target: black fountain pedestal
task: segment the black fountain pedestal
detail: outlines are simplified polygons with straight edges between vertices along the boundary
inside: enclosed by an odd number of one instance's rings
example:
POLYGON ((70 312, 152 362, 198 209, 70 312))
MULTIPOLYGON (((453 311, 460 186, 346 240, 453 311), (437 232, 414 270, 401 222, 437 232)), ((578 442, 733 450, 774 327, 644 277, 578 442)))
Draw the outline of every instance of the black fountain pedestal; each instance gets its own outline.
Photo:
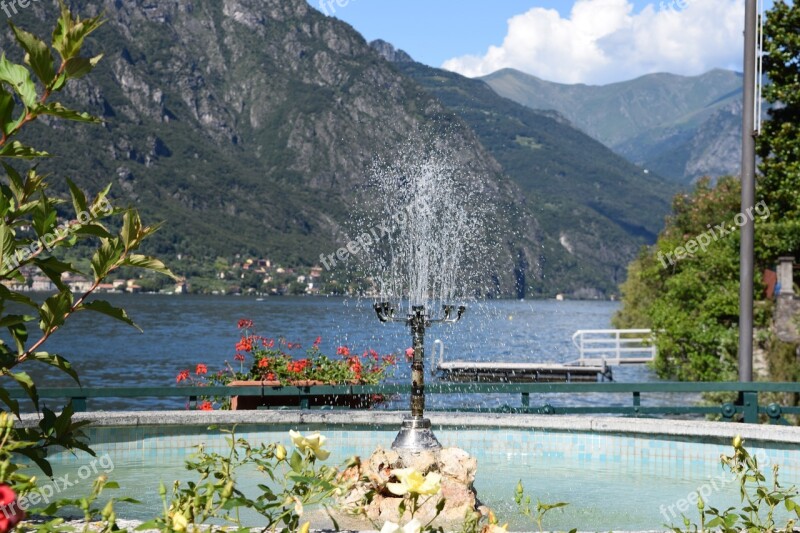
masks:
POLYGON ((457 314, 453 316, 454 305, 443 305, 443 317, 433 320, 426 314, 424 306, 412 306, 412 312, 404 319, 395 318, 395 309, 387 302, 375 304, 374 308, 381 322, 404 321, 411 329, 413 346, 411 397, 411 415, 404 418, 400 431, 392 444, 392 450, 405 451, 439 450, 443 448, 432 432, 430 420, 424 417, 425 398, 424 391, 424 341, 425 329, 433 323, 454 323, 459 321, 466 310, 465 306, 458 306, 457 314))

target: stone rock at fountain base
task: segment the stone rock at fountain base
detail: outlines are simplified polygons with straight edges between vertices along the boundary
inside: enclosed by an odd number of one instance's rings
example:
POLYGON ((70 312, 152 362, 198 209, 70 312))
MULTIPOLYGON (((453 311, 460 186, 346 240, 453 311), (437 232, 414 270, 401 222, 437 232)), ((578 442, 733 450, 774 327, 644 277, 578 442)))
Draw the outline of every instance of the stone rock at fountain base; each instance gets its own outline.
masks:
POLYGON ((404 498, 392 494, 386 487, 387 483, 394 480, 390 472, 395 469, 413 468, 422 474, 437 473, 441 475, 441 491, 433 496, 419 496, 420 505, 415 517, 423 523, 430 521, 436 514, 437 505, 444 498, 444 507, 434 523, 440 526, 458 526, 463 523, 467 513, 479 510, 479 502, 473 485, 477 468, 477 461, 463 450, 456 448, 445 448, 437 451, 409 452, 398 452, 378 447, 366 461, 360 462, 343 473, 341 479, 357 480, 350 491, 339 499, 339 506, 347 513, 361 512, 365 519, 373 522, 380 527, 386 521, 404 524, 411 519, 409 502, 406 503, 406 511, 403 517, 399 517, 399 507, 404 498))

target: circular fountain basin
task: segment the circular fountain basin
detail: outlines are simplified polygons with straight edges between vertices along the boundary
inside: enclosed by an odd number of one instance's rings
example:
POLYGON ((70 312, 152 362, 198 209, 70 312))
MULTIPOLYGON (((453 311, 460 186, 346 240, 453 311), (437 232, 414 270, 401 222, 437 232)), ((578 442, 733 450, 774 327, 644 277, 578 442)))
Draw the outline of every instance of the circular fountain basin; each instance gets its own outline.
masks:
MULTIPOLYGON (((732 476, 721 468, 719 454, 731 454, 731 439, 739 433, 768 476, 773 464, 779 465, 782 485, 800 485, 800 428, 657 419, 523 415, 491 415, 428 413, 435 434, 443 446, 458 446, 479 460, 475 485, 480 500, 494 510, 501 521, 509 521, 509 530, 534 530, 536 525, 520 516, 513 501, 514 488, 521 479, 528 495, 545 503, 568 502, 568 507, 548 513, 544 526, 550 529, 563 529, 632 531, 665 530, 664 524, 682 524, 682 513, 697 521, 696 494, 701 494, 708 505, 723 509, 738 504, 738 489, 732 476)), ((328 438, 329 464, 341 463, 354 454, 366 458, 377 446, 390 447, 405 413, 360 411, 220 411, 214 412, 178 411, 170 412, 84 413, 76 415, 75 420, 90 420, 94 423, 85 430, 98 457, 64 452, 50 456, 57 477, 67 475, 74 485, 58 496, 89 492, 92 479, 102 473, 121 485, 117 495, 133 496, 144 503, 136 506, 118 505, 118 516, 147 520, 160 513, 159 480, 169 487, 175 479, 186 480, 189 475, 182 464, 202 442, 209 451, 223 452, 227 447, 224 434, 207 428, 211 425, 226 427, 236 424, 236 434, 253 442, 279 442, 289 446, 288 430, 319 431, 328 438)), ((253 488, 264 480, 253 472, 242 484, 253 488)), ((23 423, 34 423, 27 416, 23 423)))

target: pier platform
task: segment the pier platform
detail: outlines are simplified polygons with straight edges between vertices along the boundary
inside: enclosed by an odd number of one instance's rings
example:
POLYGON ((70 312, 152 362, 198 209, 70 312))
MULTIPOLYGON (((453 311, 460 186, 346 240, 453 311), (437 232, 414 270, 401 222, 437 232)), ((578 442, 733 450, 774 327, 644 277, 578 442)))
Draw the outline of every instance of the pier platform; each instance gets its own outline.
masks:
POLYGON ((452 362, 441 362, 436 367, 441 380, 452 382, 478 382, 509 383, 532 382, 592 382, 613 381, 611 368, 606 365, 596 366, 588 366, 553 363, 515 363, 493 362, 475 362, 456 361, 452 362))
POLYGON ((444 344, 439 340, 434 341, 439 352, 435 369, 440 380, 451 382, 483 382, 506 383, 541 382, 594 382, 613 381, 613 366, 650 363, 654 360, 656 353, 651 331, 643 329, 629 330, 578 330, 571 339, 578 351, 579 359, 565 363, 549 362, 458 361, 444 361, 444 344))

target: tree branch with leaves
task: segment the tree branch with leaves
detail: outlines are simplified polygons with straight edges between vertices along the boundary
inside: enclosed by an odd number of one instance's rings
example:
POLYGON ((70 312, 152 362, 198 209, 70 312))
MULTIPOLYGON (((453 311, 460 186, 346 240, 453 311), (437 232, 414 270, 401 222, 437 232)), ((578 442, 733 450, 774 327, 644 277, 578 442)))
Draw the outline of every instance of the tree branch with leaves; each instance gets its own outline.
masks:
MULTIPOLYGON (((102 54, 87 57, 80 54, 86 38, 103 23, 100 17, 82 19, 75 17, 61 0, 60 13, 50 44, 9 22, 10 27, 24 55, 24 64, 15 64, 3 53, 0 57, 0 160, 6 177, 0 183, 0 326, 8 330, 12 342, 0 341, 0 376, 10 379, 23 389, 38 411, 40 406, 34 380, 18 367, 24 363, 35 361, 57 368, 80 384, 78 373, 64 357, 44 351, 45 343, 77 312, 90 311, 103 314, 137 327, 124 310, 92 297, 99 285, 113 273, 124 267, 151 270, 176 278, 161 260, 138 253, 141 243, 158 228, 144 225, 136 209, 100 209, 109 204, 110 185, 91 198, 67 178, 72 206, 78 219, 53 236, 58 217, 58 208, 69 201, 49 196, 47 179, 36 170, 35 160, 50 156, 47 152, 25 144, 18 139, 25 127, 43 116, 86 123, 102 123, 100 119, 52 100, 69 83, 90 73, 102 58, 102 54), (57 291, 40 303, 17 289, 26 282, 25 272, 37 272, 49 279, 57 291), (92 245, 91 273, 83 273, 72 263, 59 258, 59 252, 79 244, 92 245), (65 274, 84 274, 92 280, 87 290, 76 292, 62 279, 65 274), (86 221, 81 219, 82 212, 97 215, 86 221), (22 170, 14 167, 26 165, 22 170)), ((45 457, 47 448, 54 445, 91 451, 82 440, 81 424, 71 423, 72 408, 68 404, 58 416, 45 408, 39 428, 20 430, 24 441, 37 443, 14 451, 28 456, 49 472, 45 457)), ((0 389, 0 410, 19 416, 21 406, 4 385, 0 389)))

